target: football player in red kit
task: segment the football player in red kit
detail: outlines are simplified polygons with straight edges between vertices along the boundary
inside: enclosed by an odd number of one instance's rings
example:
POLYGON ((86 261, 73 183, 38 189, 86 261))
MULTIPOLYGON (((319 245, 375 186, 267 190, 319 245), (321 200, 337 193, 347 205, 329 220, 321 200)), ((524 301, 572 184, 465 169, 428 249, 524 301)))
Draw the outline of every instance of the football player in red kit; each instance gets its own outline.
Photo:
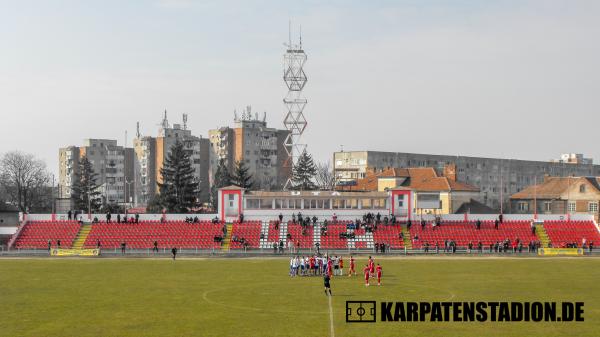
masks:
POLYGON ((333 270, 333 260, 328 257, 327 258, 327 269, 326 271, 330 278, 332 276, 333 270))
POLYGON ((351 254, 350 259, 350 264, 348 274, 349 277, 353 275, 352 274, 356 275, 355 266, 355 261, 351 254))
POLYGON ((369 286, 370 269, 368 263, 363 270, 365 281, 365 286, 369 286))
POLYGON ((369 255, 369 260, 368 264, 370 275, 370 277, 374 277, 375 273, 375 266, 374 259, 370 256, 369 255))
POLYGON ((382 268, 378 263, 376 269, 376 270, 378 285, 379 287, 381 284, 382 268))

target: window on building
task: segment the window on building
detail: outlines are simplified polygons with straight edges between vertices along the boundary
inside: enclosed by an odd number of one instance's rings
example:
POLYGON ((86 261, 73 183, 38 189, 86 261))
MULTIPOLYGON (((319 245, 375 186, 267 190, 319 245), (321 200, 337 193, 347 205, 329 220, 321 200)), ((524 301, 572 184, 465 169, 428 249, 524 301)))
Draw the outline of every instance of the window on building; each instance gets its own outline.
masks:
POLYGON ((333 205, 332 209, 337 209, 344 208, 344 200, 342 199, 333 199, 332 205, 333 205))
POLYGON ((528 211, 528 203, 526 202, 519 202, 518 205, 518 210, 522 212, 524 212, 528 211))
POLYGON ((581 184, 580 187, 580 193, 585 193, 586 191, 586 186, 583 184, 581 184))
POLYGON ((385 209, 386 207, 385 202, 386 204, 386 199, 384 198, 379 198, 377 199, 373 199, 373 208, 376 209, 385 209))
POLYGON ((258 199, 246 199, 246 208, 251 209, 257 209, 259 206, 258 199))
POLYGON ((574 202, 569 202, 568 205, 568 212, 575 212, 576 210, 576 203, 574 202))
POLYGON ((272 209, 273 205, 273 199, 267 198, 263 198, 265 199, 260 199, 260 208, 263 209, 272 209))
POLYGON ((544 211, 547 212, 551 212, 552 208, 552 203, 550 202, 544 202, 544 211))
POLYGON ((598 202, 589 202, 588 205, 588 211, 593 213, 597 213, 598 211, 598 202))

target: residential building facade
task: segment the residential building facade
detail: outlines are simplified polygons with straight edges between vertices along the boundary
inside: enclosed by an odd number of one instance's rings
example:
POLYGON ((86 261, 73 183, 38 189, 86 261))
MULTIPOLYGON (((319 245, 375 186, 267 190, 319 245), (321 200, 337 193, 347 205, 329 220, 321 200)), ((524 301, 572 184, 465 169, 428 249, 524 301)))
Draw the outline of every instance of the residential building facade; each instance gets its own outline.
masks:
POLYGON ((254 189, 268 190, 281 189, 290 175, 291 169, 285 165, 288 157, 283 143, 290 131, 267 127, 266 114, 260 120, 257 114, 252 115, 251 108, 247 107, 239 117, 235 114, 233 127, 223 127, 209 131, 211 178, 213 178, 221 159, 225 160, 228 170, 232 172, 237 161, 244 161, 253 177, 254 189))
POLYGON ((510 199, 513 213, 522 214, 593 214, 598 220, 600 199, 600 177, 556 177, 546 176, 540 183, 530 186, 519 192, 512 195, 510 199))
POLYGON ((353 184, 346 186, 337 186, 339 191, 376 191, 383 192, 400 188, 413 191, 415 201, 412 207, 412 212, 417 215, 424 214, 452 214, 464 209, 463 205, 468 204, 479 195, 479 188, 457 181, 455 175, 451 174, 453 168, 448 168, 444 171, 450 174, 446 176, 439 176, 433 168, 392 168, 377 172, 373 170, 367 172, 365 178, 359 179, 353 184))
POLYGON ((84 157, 87 157, 97 178, 96 183, 99 187, 100 196, 103 203, 112 204, 122 204, 131 203, 133 199, 133 182, 134 174, 133 161, 134 153, 132 148, 127 148, 118 145, 116 140, 106 139, 85 139, 83 146, 71 146, 59 149, 59 198, 71 198, 72 194, 72 189, 78 178, 78 168, 80 160, 84 157))
POLYGON ((136 196, 136 205, 141 206, 145 206, 152 197, 159 193, 158 184, 162 182, 162 176, 161 171, 172 148, 177 141, 182 142, 189 156, 195 172, 194 176, 199 185, 200 192, 199 197, 199 202, 207 202, 209 198, 209 139, 193 135, 191 130, 187 129, 187 118, 184 114, 184 119, 183 124, 169 124, 166 110, 157 137, 147 136, 142 136, 138 130, 136 138, 134 140, 135 158, 136 196))
POLYGON ((498 211, 510 212, 509 196, 518 192, 538 181, 543 181, 544 175, 561 176, 600 176, 600 165, 594 165, 589 159, 583 163, 530 161, 523 160, 422 154, 367 151, 351 151, 333 153, 334 172, 339 181, 350 181, 364 178, 369 169, 379 171, 392 167, 433 167, 438 174, 443 174, 444 169, 453 163, 455 170, 456 180, 475 186, 480 189, 477 201, 498 211))

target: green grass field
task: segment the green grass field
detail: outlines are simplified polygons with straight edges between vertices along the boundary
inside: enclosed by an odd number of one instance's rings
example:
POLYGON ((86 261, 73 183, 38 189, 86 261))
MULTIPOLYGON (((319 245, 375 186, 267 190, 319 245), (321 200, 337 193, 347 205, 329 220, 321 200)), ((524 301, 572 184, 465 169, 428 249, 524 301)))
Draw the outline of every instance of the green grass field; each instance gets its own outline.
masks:
MULTIPOLYGON (((331 335, 328 299, 323 293, 322 277, 289 278, 287 259, 182 259, 174 262, 169 259, 116 259, 100 258, 77 259, 0 259, 0 336, 321 336, 331 335)), ((365 288, 361 277, 337 277, 332 280, 334 332, 336 336, 594 336, 600 335, 600 258, 397 258, 378 260, 384 268, 384 285, 365 288), (345 300, 415 301, 585 301, 585 322, 571 323, 465 323, 459 322, 350 324, 345 322, 345 300)))

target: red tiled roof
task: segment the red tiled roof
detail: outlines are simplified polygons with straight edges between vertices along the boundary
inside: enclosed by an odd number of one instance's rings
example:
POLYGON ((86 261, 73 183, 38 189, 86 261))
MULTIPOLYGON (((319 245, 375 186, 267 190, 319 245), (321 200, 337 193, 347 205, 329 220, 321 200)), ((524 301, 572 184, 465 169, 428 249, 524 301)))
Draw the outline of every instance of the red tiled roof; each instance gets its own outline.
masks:
POLYGON ((560 198, 565 193, 566 193, 570 186, 574 186, 586 181, 599 192, 600 192, 598 181, 599 178, 571 177, 546 177, 544 183, 529 186, 521 191, 516 193, 511 196, 511 199, 531 199, 535 198, 542 199, 553 199, 560 198))
POLYGON ((465 191, 478 192, 479 188, 468 184, 454 181, 447 178, 438 176, 434 169, 430 167, 424 168, 390 168, 378 173, 368 172, 365 178, 357 180, 356 185, 351 187, 351 190, 372 191, 378 189, 378 179, 383 178, 398 177, 396 178, 407 177, 406 181, 402 186, 411 188, 420 191, 432 192, 437 191, 465 191))

